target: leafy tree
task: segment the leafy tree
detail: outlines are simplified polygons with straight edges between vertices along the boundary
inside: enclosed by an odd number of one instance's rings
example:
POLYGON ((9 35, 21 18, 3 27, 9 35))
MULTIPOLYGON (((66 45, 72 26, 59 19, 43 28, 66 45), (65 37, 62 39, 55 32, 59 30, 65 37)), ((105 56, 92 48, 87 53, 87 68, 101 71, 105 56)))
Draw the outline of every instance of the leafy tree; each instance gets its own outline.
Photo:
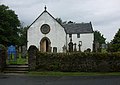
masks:
POLYGON ((56 19, 58 22, 58 23, 62 25, 65 24, 76 23, 72 21, 70 21, 67 22, 67 21, 62 22, 64 21, 60 18, 56 18, 56 19))
POLYGON ((59 22, 58 23, 62 24, 63 23, 61 18, 57 18, 55 19, 59 22))
POLYGON ((116 52, 120 51, 120 28, 117 33, 115 35, 113 40, 111 41, 109 49, 111 52, 116 52))
POLYGON ((75 22, 69 21, 68 24, 70 23, 74 23, 75 22))
POLYGON ((4 5, 0 5, 0 43, 6 45, 9 43, 16 44, 20 41, 18 40, 19 38, 19 28, 18 27, 20 26, 20 22, 17 15, 16 15, 14 11, 9 9, 9 7, 4 5))
POLYGON ((102 51, 101 46, 102 48, 102 44, 105 44, 106 37, 105 39, 104 36, 98 31, 94 31, 94 51, 97 52, 101 52, 102 51))
POLYGON ((66 24, 68 22, 66 21, 63 22, 61 18, 57 18, 55 19, 59 22, 58 23, 62 25, 62 24, 66 24))
POLYGON ((101 44, 105 44, 106 37, 105 39, 104 36, 98 31, 94 31, 94 41, 99 43, 101 46, 101 44))
POLYGON ((20 27, 20 30, 19 37, 20 35, 19 39, 20 43, 19 41, 19 46, 21 46, 25 45, 26 47, 27 43, 27 34, 28 26, 26 27, 22 27, 24 26, 20 27))

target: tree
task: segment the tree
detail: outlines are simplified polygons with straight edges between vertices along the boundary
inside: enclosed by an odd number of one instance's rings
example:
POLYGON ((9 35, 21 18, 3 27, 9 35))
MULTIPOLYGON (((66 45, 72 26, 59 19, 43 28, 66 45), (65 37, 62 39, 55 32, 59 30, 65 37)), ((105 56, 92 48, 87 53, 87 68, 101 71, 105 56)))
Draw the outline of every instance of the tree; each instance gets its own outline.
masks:
POLYGON ((0 5, 0 43, 6 45, 9 43, 16 44, 20 41, 18 40, 19 38, 19 28, 18 27, 20 26, 20 22, 17 15, 16 15, 14 11, 9 9, 9 7, 4 5, 0 5))
POLYGON ((109 50, 112 52, 116 52, 120 51, 120 28, 117 33, 115 35, 113 40, 111 41, 109 50))
POLYGON ((99 43, 101 46, 101 44, 105 44, 106 37, 105 39, 104 36, 98 31, 94 31, 94 41, 99 43))
POLYGON ((69 21, 68 24, 73 23, 75 22, 69 21))
POLYGON ((101 52, 101 45, 104 44, 105 44, 106 37, 105 39, 104 36, 98 31, 94 31, 94 51, 96 52, 100 51, 98 52, 101 52))
POLYGON ((63 23, 61 18, 56 18, 56 21, 61 24, 63 23))
POLYGON ((63 22, 61 18, 56 18, 56 20, 58 23, 62 25, 67 23, 67 21, 65 21, 63 22))
POLYGON ((19 46, 21 46, 25 45, 26 47, 27 43, 27 34, 28 26, 26 27, 21 26, 20 29, 19 37, 20 35, 19 39, 20 43, 19 41, 19 46))

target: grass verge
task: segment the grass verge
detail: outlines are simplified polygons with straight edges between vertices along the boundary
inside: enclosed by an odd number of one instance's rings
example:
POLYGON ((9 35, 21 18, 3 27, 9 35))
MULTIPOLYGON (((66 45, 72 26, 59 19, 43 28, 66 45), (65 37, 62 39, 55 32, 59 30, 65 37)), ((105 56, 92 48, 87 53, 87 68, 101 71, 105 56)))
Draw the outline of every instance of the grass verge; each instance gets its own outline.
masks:
POLYGON ((113 72, 107 73, 93 72, 29 72, 28 75, 33 76, 120 76, 120 72, 113 72))

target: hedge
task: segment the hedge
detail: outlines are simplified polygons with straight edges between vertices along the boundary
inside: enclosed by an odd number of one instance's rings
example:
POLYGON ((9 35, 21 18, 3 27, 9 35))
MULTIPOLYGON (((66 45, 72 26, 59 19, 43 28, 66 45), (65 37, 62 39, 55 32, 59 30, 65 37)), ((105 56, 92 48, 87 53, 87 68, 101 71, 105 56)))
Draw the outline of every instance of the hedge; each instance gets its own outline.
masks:
POLYGON ((39 71, 53 71, 70 72, 119 72, 120 70, 120 53, 55 53, 57 54, 51 53, 42 53, 38 52, 36 56, 36 70, 39 71))

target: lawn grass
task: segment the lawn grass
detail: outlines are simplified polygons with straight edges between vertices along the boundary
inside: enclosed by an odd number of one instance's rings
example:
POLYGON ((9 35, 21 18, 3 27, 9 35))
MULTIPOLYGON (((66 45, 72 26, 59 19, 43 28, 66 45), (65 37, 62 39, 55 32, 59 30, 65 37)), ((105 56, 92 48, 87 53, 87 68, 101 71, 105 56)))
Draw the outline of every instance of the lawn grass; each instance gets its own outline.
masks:
POLYGON ((32 71, 34 72, 29 72, 28 75, 33 76, 120 76, 120 72, 113 72, 107 73, 93 72, 38 72, 32 71))
POLYGON ((20 53, 19 53, 16 61, 14 61, 14 55, 12 55, 12 59, 8 60, 6 60, 6 63, 9 64, 28 64, 28 57, 24 58, 23 59, 20 53))

